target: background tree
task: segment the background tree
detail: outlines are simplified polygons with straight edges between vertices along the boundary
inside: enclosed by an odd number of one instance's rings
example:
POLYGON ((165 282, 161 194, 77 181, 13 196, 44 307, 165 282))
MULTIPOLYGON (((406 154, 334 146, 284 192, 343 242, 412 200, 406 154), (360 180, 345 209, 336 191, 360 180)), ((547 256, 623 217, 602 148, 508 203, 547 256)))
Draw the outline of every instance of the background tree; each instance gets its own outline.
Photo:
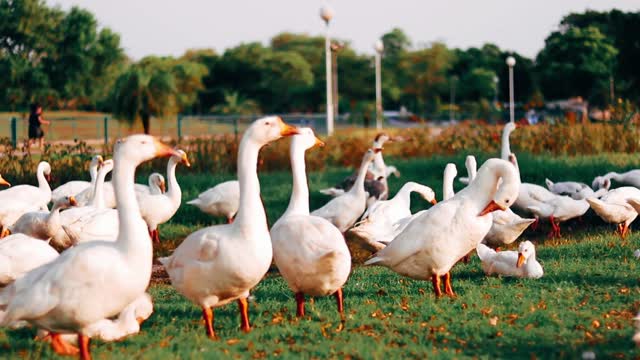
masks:
POLYGON ((546 39, 544 48, 537 56, 537 66, 541 88, 546 97, 552 99, 566 98, 573 96, 581 96, 591 102, 602 104, 607 100, 609 78, 612 73, 618 51, 606 37, 595 27, 588 27, 584 29, 570 28, 565 31, 558 31, 553 33, 546 39))

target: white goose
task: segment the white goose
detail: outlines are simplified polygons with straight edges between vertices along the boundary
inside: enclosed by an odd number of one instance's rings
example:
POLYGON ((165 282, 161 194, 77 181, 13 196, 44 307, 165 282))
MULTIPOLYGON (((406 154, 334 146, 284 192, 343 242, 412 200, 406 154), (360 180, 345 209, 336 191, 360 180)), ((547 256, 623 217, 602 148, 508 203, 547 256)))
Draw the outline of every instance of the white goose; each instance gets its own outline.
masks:
MULTIPOLYGON (((6 286, 30 271, 53 260, 58 257, 58 252, 49 245, 48 242, 28 236, 24 234, 12 234, 0 240, 0 287, 6 286)), ((3 313, 0 307, 0 316, 3 313)))
POLYGON ((602 188, 608 188, 611 184, 611 179, 624 185, 640 188, 640 169, 635 169, 622 173, 610 172, 602 176, 597 176, 592 183, 592 187, 594 190, 598 190, 602 188))
POLYGON ((477 165, 476 161, 475 156, 471 155, 468 155, 465 160, 465 166, 467 170, 468 176, 466 177, 462 177, 458 180, 464 184, 468 184, 471 180, 471 179, 475 178, 476 173, 477 169, 477 165))
POLYGON ((177 211, 181 203, 182 193, 175 174, 177 164, 181 163, 188 167, 191 166, 186 153, 181 150, 177 150, 178 156, 174 156, 169 159, 167 167, 167 177, 169 180, 169 188, 167 192, 162 194, 145 194, 137 193, 136 196, 141 209, 141 214, 148 226, 151 238, 155 242, 160 242, 159 234, 157 229, 159 225, 169 221, 177 211))
POLYGON ((62 230, 62 223, 60 211, 77 205, 73 196, 65 196, 56 200, 53 205, 51 211, 45 211, 29 212, 22 215, 13 225, 8 228, 11 234, 21 233, 31 237, 43 240, 47 240, 53 237, 58 231, 62 230))
MULTIPOLYGON (((148 178, 148 185, 136 184, 134 187, 136 194, 159 194, 164 192, 165 186, 165 179, 160 173, 152 173, 148 178)), ((108 208, 115 208, 116 206, 115 194, 112 182, 104 182, 103 191, 104 205, 108 208)), ((95 197, 94 195, 95 187, 90 187, 75 196, 79 206, 89 206, 95 197)))
POLYGON ((150 282, 152 259, 152 244, 135 198, 134 184, 135 170, 138 165, 157 156, 175 155, 175 151, 148 135, 132 135, 118 142, 114 148, 115 169, 113 177, 117 199, 120 231, 116 242, 94 241, 81 244, 64 252, 52 262, 33 270, 0 291, 0 309, 5 312, 0 314, 0 326, 5 326, 23 320, 51 332, 53 350, 62 355, 76 354, 79 350, 60 339, 60 333, 77 333, 81 358, 90 359, 89 340, 86 331, 97 322, 116 316, 130 304, 144 294, 150 282))
POLYGON ((351 269, 351 257, 342 234, 335 226, 325 219, 309 214, 309 193, 306 176, 304 153, 315 145, 324 146, 310 128, 300 128, 300 134, 293 137, 291 144, 290 153, 293 178, 293 190, 288 208, 279 220, 275 223, 270 232, 273 246, 273 258, 280 272, 295 295, 297 306, 297 316, 302 317, 305 313, 305 295, 314 296, 324 296, 332 294, 336 297, 339 314, 344 322, 342 287, 347 279, 351 269))
POLYGON ((624 239, 628 233, 630 224, 636 219, 638 213, 632 205, 626 201, 631 198, 640 199, 640 189, 629 186, 613 189, 599 199, 595 198, 590 198, 586 200, 597 215, 603 220, 608 223, 616 224, 618 234, 624 239))
POLYGON ((51 173, 51 168, 49 163, 43 161, 38 164, 37 171, 38 186, 24 185, 15 186, 0 192, 0 224, 3 228, 3 232, 0 235, 0 237, 7 235, 8 227, 14 224, 23 214, 27 212, 47 209, 47 205, 51 199, 51 190, 47 178, 51 173))
POLYGON ((190 234, 175 250, 171 256, 159 259, 170 276, 172 285, 182 294, 202 308, 207 335, 215 339, 212 307, 219 307, 234 301, 238 300, 241 316, 241 329, 246 332, 250 331, 247 298, 251 289, 260 281, 267 271, 272 261, 272 249, 265 211, 260 196, 260 186, 256 168, 260 149, 267 144, 285 136, 297 134, 297 129, 284 123, 279 117, 266 117, 254 121, 245 132, 240 145, 238 157, 238 177, 240 184, 240 207, 235 221, 231 224, 219 225, 207 227, 190 234))
POLYGON ((326 219, 333 224, 343 233, 352 227, 365 210, 367 202, 367 193, 364 188, 364 182, 368 166, 374 159, 376 153, 382 151, 379 149, 369 149, 364 156, 358 174, 356 181, 349 191, 332 199, 322 207, 311 212, 311 215, 318 216, 326 219))
POLYGON ((240 190, 239 182, 236 180, 221 183, 199 194, 197 198, 187 202, 187 204, 196 206, 203 212, 215 217, 222 216, 226 218, 228 223, 232 223, 239 206, 240 190))
POLYGON ((552 227, 552 232, 548 235, 551 237, 560 237, 561 235, 559 223, 582 216, 589 208, 589 203, 585 200, 575 200, 568 196, 561 196, 555 195, 552 199, 547 200, 543 202, 538 202, 537 204, 528 206, 527 210, 534 214, 537 219, 548 219, 552 227))
POLYGON ((477 247, 490 229, 492 222, 491 212, 499 209, 504 210, 512 204, 517 196, 520 183, 518 172, 509 162, 498 159, 488 159, 479 170, 476 179, 452 198, 437 204, 414 220, 386 247, 377 253, 375 257, 367 261, 365 265, 375 264, 385 266, 402 275, 417 279, 432 279, 436 296, 441 296, 441 276, 445 281, 445 291, 447 295, 455 296, 451 285, 449 272, 453 265, 464 256, 477 247))
MULTIPOLYGON (((491 228, 483 240, 483 242, 492 246, 496 247, 513 243, 526 229, 529 225, 536 221, 536 219, 525 219, 516 214, 509 208, 492 212, 493 220, 491 228)), ((476 163, 474 155, 468 155, 465 163, 469 178, 472 182, 476 175, 476 163)), ((508 158, 515 166, 515 159, 511 153, 508 158)))
POLYGON ((486 275, 490 275, 494 274, 524 278, 530 278, 537 279, 543 276, 544 272, 542 267, 536 258, 535 246, 529 241, 525 241, 519 244, 518 251, 503 251, 497 252, 483 244, 478 244, 476 251, 482 263, 482 268, 486 275))
POLYGON ((377 251, 381 249, 386 245, 379 241, 392 238, 394 224, 401 220, 412 216, 410 207, 411 193, 416 192, 420 194, 422 198, 434 205, 437 203, 434 191, 427 186, 413 182, 406 182, 392 199, 378 201, 369 207, 361 219, 350 231, 363 241, 364 245, 377 251))
POLYGON ((71 245, 96 239, 115 241, 118 235, 119 224, 118 223, 119 219, 118 212, 114 209, 105 207, 105 198, 103 194, 106 175, 114 168, 114 161, 110 159, 104 161, 103 166, 99 169, 95 188, 93 192, 93 197, 89 205, 80 207, 75 207, 61 213, 62 230, 56 232, 52 239, 54 246, 62 248, 66 248, 71 245))
POLYGON ((546 186, 551 192, 557 195, 569 196, 575 200, 580 200, 595 197, 599 198, 600 197, 607 193, 609 186, 604 187, 594 192, 588 185, 583 183, 570 181, 560 182, 555 183, 549 179, 545 179, 546 186))
POLYGON ((93 156, 89 166, 90 182, 77 180, 70 181, 58 187, 52 191, 52 200, 54 203, 59 199, 71 196, 75 196, 87 189, 95 187, 95 180, 96 182, 98 168, 102 165, 103 159, 101 155, 93 156))

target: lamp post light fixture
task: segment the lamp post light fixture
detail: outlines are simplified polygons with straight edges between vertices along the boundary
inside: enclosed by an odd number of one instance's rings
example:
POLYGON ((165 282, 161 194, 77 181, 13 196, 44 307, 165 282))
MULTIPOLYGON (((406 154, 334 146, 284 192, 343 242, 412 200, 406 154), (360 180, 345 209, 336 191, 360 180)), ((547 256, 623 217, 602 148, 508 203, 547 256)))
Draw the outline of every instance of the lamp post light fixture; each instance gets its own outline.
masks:
POLYGON ((506 60, 506 63, 509 68, 509 82, 510 112, 510 122, 514 122, 515 115, 514 110, 514 86, 513 69, 516 63, 516 59, 512 56, 508 56, 506 60))
POLYGON ((376 102, 376 130, 382 130, 383 116, 382 98, 381 81, 381 57, 384 50, 384 45, 382 40, 378 40, 374 45, 375 53, 375 80, 376 102))
POLYGON ((320 10, 320 16, 326 25, 325 40, 325 49, 326 71, 326 110, 327 114, 326 119, 327 131, 327 135, 332 135, 334 128, 333 110, 332 87, 332 80, 331 49, 329 29, 330 20, 334 17, 334 12, 332 8, 325 4, 320 10))

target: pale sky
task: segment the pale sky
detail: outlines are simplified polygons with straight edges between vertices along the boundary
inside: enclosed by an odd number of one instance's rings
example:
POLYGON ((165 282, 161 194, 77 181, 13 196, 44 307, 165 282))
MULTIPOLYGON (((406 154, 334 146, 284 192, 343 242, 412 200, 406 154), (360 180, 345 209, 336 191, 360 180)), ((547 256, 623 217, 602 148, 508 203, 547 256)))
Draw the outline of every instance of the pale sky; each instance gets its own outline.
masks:
POLYGON ((640 11, 640 0, 540 0, 534 1, 512 0, 448 0, 442 1, 404 0, 198 0, 167 1, 163 0, 46 0, 49 5, 59 5, 65 10, 76 4, 93 12, 101 26, 107 26, 121 34, 121 43, 127 54, 135 59, 148 55, 180 55, 188 48, 215 48, 219 53, 242 42, 260 41, 266 44, 273 35, 283 31, 324 34, 324 24, 319 15, 319 8, 327 1, 334 10, 335 16, 331 23, 331 33, 340 38, 351 42, 358 52, 373 53, 372 45, 381 35, 395 27, 403 28, 416 46, 434 41, 444 41, 448 46, 465 48, 491 42, 506 50, 514 50, 532 58, 544 45, 544 39, 551 31, 555 30, 562 16, 571 12, 581 12, 586 9, 607 10, 614 8, 626 11, 640 11))

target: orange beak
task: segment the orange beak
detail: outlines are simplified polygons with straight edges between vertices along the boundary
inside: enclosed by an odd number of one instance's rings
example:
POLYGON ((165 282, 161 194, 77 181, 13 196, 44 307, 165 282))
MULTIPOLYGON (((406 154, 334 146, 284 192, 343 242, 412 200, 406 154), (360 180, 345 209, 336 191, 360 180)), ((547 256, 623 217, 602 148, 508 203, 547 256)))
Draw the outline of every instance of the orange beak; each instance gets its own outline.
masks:
POLYGON ((516 263, 517 268, 519 268, 524 264, 525 260, 525 258, 523 254, 522 253, 518 253, 517 264, 516 263))
POLYGON ((278 117, 279 123, 280 121, 281 133, 280 131, 281 136, 289 136, 299 134, 299 133, 298 129, 294 126, 287 124, 286 123, 282 121, 282 119, 278 117))
POLYGON ((69 199, 69 204, 72 206, 77 206, 78 204, 74 196, 70 196, 69 199))
POLYGON ((164 181, 161 181, 158 186, 159 186, 160 189, 163 194, 166 192, 166 185, 164 181))
POLYGON ((382 148, 374 148, 373 151, 374 153, 378 153, 382 151, 384 149, 382 148))
POLYGON ((46 180, 48 181, 46 182, 50 182, 51 180, 51 173, 47 174, 44 175, 46 180))
POLYGON ((1 176, 0 177, 0 185, 4 185, 9 187, 12 185, 1 176))
POLYGON ((314 146, 323 147, 325 146, 325 143, 323 141, 316 137, 314 146))
POLYGON ((191 164, 186 153, 185 152, 182 156, 182 160, 181 161, 185 166, 190 167, 191 167, 191 164))
POLYGON ((506 210, 502 206, 498 204, 493 200, 479 213, 478 217, 479 216, 483 216, 494 211, 501 210, 506 210))
POLYGON ((182 155, 176 151, 176 150, 154 138, 154 143, 156 150, 156 157, 166 157, 173 156, 182 157, 182 155))
POLYGON ((437 200, 435 198, 430 201, 430 202, 432 205, 436 205, 437 204, 437 200))

